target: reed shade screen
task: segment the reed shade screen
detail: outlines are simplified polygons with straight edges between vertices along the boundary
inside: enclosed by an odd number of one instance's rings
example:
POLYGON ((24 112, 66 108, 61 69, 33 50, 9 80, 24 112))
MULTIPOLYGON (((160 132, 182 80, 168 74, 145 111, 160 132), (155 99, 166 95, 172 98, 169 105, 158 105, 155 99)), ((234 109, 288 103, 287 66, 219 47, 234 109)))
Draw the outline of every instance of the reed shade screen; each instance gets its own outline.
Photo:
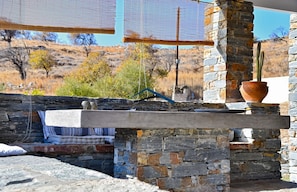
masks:
POLYGON ((124 42, 140 42, 156 44, 175 45, 213 45, 213 41, 205 39, 204 21, 205 15, 205 8, 210 3, 187 0, 125 0, 124 9, 124 42))
POLYGON ((116 0, 0 0, 0 28, 10 30, 33 30, 38 31, 59 32, 82 33, 96 33, 115 34, 115 29, 116 0))

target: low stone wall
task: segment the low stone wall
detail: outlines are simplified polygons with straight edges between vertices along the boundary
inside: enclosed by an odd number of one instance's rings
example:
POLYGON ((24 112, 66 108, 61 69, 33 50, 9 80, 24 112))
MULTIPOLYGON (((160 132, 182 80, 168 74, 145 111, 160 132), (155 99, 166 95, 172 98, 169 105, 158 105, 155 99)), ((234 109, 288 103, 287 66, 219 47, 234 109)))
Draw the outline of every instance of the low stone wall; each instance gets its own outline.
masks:
MULTIPOLYGON (((230 143, 230 147, 231 171, 231 182, 265 179, 277 179, 281 178, 280 166, 281 156, 281 151, 280 129, 269 129, 265 130, 257 129, 248 128, 244 129, 235 129, 235 134, 234 141, 230 143)), ((279 114, 279 105, 275 104, 249 104, 249 109, 247 113, 263 115, 264 114, 279 114)))
POLYGON ((105 110, 126 110, 134 108, 134 109, 142 111, 165 111, 169 110, 190 111, 194 111, 194 109, 203 107, 216 108, 221 108, 225 107, 224 104, 206 104, 187 102, 182 103, 178 102, 171 104, 167 102, 153 101, 141 101, 141 102, 122 99, 89 98, 77 97, 42 96, 35 96, 15 94, 0 94, 0 143, 8 143, 6 144, 17 142, 29 143, 38 142, 43 142, 43 137, 42 126, 37 111, 39 110, 62 109, 81 109, 81 102, 84 100, 91 100, 98 104, 98 109, 105 110))
POLYGON ((254 141, 249 143, 250 142, 231 142, 230 147, 231 153, 231 182, 264 179, 270 179, 274 178, 278 179, 281 178, 280 165, 280 155, 279 153, 281 145, 280 139, 277 137, 281 134, 279 130, 263 130, 253 129, 253 137, 254 141))
POLYGON ((114 153, 114 149, 113 145, 77 145, 79 144, 73 145, 57 145, 49 144, 34 143, 30 144, 17 144, 24 148, 28 153, 26 154, 30 155, 41 156, 55 158, 67 163, 77 166, 99 171, 108 175, 113 176, 113 172, 114 164, 113 166, 114 153))

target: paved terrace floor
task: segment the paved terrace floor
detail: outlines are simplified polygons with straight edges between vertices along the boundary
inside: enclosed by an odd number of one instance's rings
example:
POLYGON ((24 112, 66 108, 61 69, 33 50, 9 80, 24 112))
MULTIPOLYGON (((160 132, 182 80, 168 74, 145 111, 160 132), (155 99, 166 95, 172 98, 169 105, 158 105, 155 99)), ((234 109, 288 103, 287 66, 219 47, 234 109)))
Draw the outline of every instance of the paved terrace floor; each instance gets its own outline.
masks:
MULTIPOLYGON (((69 191, 108 192, 121 192, 125 191, 134 192, 163 192, 157 187, 141 182, 136 179, 130 179, 126 180, 113 178, 112 177, 102 173, 78 167, 65 163, 53 158, 41 157, 27 155, 22 156, 0 157, 0 191, 7 192, 29 192, 33 191, 42 192, 46 191, 65 192, 69 191)), ((231 185, 231 192, 268 192, 272 191, 285 192, 293 192, 297 191, 297 184, 293 183, 276 180, 267 180, 263 181, 254 181, 242 183, 236 183, 231 185)))
POLYGON ((279 180, 260 180, 256 181, 252 181, 240 183, 235 183, 231 184, 231 192, 297 192, 297 183, 292 183, 279 180))

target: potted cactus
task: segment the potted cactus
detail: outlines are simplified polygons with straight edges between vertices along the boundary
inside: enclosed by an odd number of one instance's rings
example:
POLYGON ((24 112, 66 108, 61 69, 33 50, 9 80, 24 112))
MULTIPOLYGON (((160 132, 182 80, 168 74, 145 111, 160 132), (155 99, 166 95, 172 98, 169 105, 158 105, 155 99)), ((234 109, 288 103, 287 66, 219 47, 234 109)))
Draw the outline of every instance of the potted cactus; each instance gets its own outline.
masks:
POLYGON ((263 82, 262 79, 262 70, 264 63, 264 51, 261 51, 261 42, 258 42, 257 47, 256 60, 256 64, 257 80, 255 81, 243 81, 241 84, 240 88, 240 92, 243 98, 246 102, 257 103, 261 103, 268 93, 268 89, 267 82, 263 82))

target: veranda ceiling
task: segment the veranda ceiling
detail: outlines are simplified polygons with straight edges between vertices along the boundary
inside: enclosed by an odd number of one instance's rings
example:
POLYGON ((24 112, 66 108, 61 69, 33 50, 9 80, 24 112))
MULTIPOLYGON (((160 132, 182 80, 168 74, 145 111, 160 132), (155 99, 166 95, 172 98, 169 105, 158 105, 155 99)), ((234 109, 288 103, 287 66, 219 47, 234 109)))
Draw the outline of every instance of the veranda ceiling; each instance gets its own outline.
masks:
POLYGON ((297 0, 246 0, 253 3, 255 7, 260 7, 264 8, 277 10, 282 11, 290 12, 294 13, 293 12, 297 13, 297 0))

